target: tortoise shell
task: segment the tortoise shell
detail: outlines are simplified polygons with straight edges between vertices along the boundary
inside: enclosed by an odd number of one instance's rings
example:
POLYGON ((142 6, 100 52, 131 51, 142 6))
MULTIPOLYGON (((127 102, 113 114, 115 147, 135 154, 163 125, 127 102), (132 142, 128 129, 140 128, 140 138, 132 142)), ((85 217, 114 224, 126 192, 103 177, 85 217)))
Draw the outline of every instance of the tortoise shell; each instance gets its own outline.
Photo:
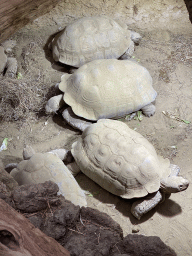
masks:
POLYGON ((86 63, 96 59, 106 59, 119 58, 128 49, 131 44, 131 32, 127 30, 126 25, 122 25, 110 18, 105 16, 97 16, 95 17, 85 17, 77 20, 70 24, 53 39, 52 43, 52 47, 53 57, 55 61, 59 61, 62 63, 76 67, 78 67, 86 63))
POLYGON ((77 70, 71 75, 63 75, 59 87, 60 90, 64 92, 64 100, 68 105, 72 107, 73 112, 78 116, 90 120, 96 120, 104 118, 116 118, 121 117, 138 110, 147 105, 155 100, 157 94, 152 85, 152 79, 147 69, 135 62, 128 60, 118 60, 114 59, 108 60, 95 60, 84 65, 77 70))
POLYGON ((55 154, 49 153, 36 153, 28 160, 23 160, 18 164, 17 168, 13 169, 10 173, 13 177, 18 183, 19 185, 30 184, 42 183, 46 181, 50 180, 54 182, 58 185, 59 189, 59 194, 61 194, 68 200, 69 200, 76 205, 86 206, 86 201, 85 196, 72 174, 64 164, 62 160, 58 158, 55 154))
POLYGON ((153 146, 142 135, 131 129, 124 123, 116 120, 103 119, 87 128, 77 142, 73 143, 72 148, 72 154, 77 164, 80 168, 82 172, 105 189, 114 194, 126 198, 135 198, 143 197, 149 193, 152 193, 158 191, 160 187, 160 182, 162 177, 168 177, 171 172, 169 159, 164 159, 158 156, 153 146))

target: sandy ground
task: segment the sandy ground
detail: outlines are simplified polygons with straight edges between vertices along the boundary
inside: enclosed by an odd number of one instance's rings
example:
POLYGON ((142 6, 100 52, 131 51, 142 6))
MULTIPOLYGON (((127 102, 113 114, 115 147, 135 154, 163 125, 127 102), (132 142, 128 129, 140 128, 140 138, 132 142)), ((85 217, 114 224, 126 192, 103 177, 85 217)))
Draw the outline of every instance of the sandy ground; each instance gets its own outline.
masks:
MULTIPOLYGON (((123 1, 113 0, 107 1, 93 1, 76 0, 63 2, 48 14, 41 17, 17 32, 11 38, 17 41, 14 53, 18 61, 19 71, 30 83, 38 82, 49 88, 60 81, 60 77, 65 70, 63 66, 53 63, 51 58, 45 50, 45 45, 50 36, 62 29, 66 24, 79 17, 100 14, 105 14, 125 22, 129 28, 138 32, 143 36, 141 43, 135 48, 134 59, 140 63, 148 69, 153 79, 153 85, 158 94, 156 101, 156 114, 150 118, 143 117, 143 121, 134 120, 127 122, 129 126, 139 132, 153 144, 159 154, 170 159, 171 162, 181 167, 181 175, 192 181, 192 147, 192 124, 165 116, 162 111, 169 111, 181 120, 192 121, 192 84, 192 48, 191 44, 192 34, 192 26, 188 18, 188 13, 182 0, 164 1, 136 1, 123 1)), ((77 179, 82 188, 88 191, 87 198, 88 206, 95 208, 107 213, 122 226, 125 235, 136 231, 140 234, 158 236, 168 245, 174 249, 178 256, 192 255, 192 186, 182 193, 172 195, 168 200, 158 206, 139 221, 134 218, 130 213, 131 202, 112 195, 101 188, 82 174, 78 174, 77 179)), ((60 116, 49 117, 43 116, 36 117, 32 114, 23 123, 17 122, 2 122, 0 128, 0 142, 6 137, 12 139, 8 144, 8 149, 0 153, 0 158, 4 164, 12 162, 19 162, 22 158, 22 151, 25 144, 31 144, 37 152, 45 152, 51 149, 66 147, 70 149, 72 143, 81 133, 70 128, 60 116)))

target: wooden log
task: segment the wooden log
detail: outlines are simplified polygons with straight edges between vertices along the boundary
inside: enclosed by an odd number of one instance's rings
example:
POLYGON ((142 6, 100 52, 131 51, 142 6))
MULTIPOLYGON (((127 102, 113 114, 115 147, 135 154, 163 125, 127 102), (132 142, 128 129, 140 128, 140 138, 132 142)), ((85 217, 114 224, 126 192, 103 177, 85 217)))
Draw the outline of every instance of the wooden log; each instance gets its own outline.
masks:
POLYGON ((23 215, 19 213, 1 199, 0 200, 0 255, 9 256, 66 256, 70 256, 70 253, 56 241, 53 238, 49 237, 43 233, 37 228, 34 227, 23 215))
POLYGON ((191 22, 192 24, 192 1, 190 0, 184 0, 185 3, 188 11, 189 13, 189 19, 191 22))
POLYGON ((24 26, 38 17, 50 11, 61 0, 0 0, 0 43, 6 39, 20 28, 24 26))

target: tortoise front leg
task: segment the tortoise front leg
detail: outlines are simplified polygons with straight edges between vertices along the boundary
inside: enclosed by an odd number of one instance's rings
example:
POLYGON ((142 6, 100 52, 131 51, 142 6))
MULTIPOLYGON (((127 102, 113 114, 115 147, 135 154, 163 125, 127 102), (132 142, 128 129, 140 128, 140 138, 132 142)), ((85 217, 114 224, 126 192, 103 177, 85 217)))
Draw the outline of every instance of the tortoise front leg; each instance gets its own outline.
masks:
POLYGON ((138 219, 140 219, 142 215, 146 214, 149 211, 155 207, 163 198, 163 197, 160 191, 158 191, 154 193, 147 196, 142 199, 138 200, 139 201, 134 202, 131 208, 131 213, 138 219))

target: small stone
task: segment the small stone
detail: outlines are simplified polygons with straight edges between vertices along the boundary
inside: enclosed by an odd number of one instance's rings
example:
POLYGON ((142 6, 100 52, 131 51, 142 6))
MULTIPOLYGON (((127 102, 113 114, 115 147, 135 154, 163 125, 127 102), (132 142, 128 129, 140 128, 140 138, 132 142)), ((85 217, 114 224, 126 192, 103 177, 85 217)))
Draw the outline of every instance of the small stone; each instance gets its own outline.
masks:
POLYGON ((140 231, 139 228, 134 228, 136 227, 132 228, 132 233, 138 233, 140 231))

